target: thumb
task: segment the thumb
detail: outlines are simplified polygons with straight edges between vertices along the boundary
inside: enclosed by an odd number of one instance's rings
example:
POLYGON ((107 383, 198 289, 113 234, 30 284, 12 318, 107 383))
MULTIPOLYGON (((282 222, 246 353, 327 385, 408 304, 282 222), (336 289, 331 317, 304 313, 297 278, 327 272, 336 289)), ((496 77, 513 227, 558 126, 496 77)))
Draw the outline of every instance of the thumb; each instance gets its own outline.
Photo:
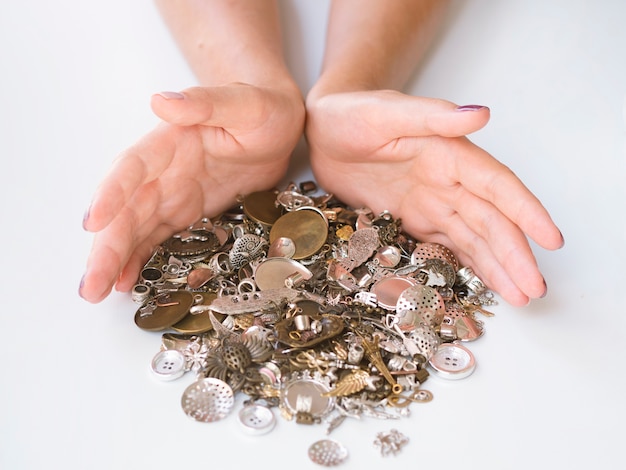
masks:
POLYGON ((236 83, 236 84, 213 87, 192 87, 179 92, 166 91, 154 94, 151 99, 151 106, 154 113, 163 120, 171 124, 183 126, 202 125, 227 128, 232 127, 246 127, 246 121, 253 122, 254 116, 253 110, 261 107, 253 105, 260 103, 260 90, 249 85, 236 83), (248 110, 246 113, 241 113, 242 108, 248 110))
POLYGON ((468 105, 460 106, 445 100, 404 95, 396 95, 396 99, 387 100, 388 109, 386 113, 379 113, 380 118, 385 120, 387 127, 396 137, 403 136, 422 137, 426 136, 459 137, 475 132, 482 128, 488 123, 490 116, 490 111, 488 107, 479 105, 468 105))

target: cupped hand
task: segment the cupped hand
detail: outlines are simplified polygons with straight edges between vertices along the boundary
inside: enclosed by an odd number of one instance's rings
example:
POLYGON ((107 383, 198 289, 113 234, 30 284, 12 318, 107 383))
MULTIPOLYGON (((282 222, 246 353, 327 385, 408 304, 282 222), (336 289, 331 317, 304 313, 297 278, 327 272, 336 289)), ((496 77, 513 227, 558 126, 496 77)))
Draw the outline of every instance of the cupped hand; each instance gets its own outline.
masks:
POLYGON ((470 266, 480 278, 510 304, 518 306, 527 304, 531 299, 544 296, 547 288, 528 241, 528 236, 545 249, 557 249, 563 245, 562 235, 541 203, 511 170, 464 136, 483 127, 489 121, 489 108, 478 106, 459 107, 447 101, 409 96, 391 90, 336 93, 307 98, 306 137, 309 145, 312 170, 320 186, 353 207, 367 207, 378 213, 388 210, 395 218, 401 218, 403 230, 420 240, 444 244, 455 252, 463 265, 470 266))
POLYGON ((166 92, 152 96, 153 111, 164 121, 119 156, 97 190, 83 224, 85 229, 96 234, 79 291, 82 297, 91 302, 99 302, 107 296, 114 286, 121 291, 129 291, 136 282, 139 271, 156 246, 174 233, 190 225, 202 217, 216 215, 234 204, 238 196, 259 190, 272 188, 285 174, 291 153, 302 133, 304 122, 304 104, 299 92, 256 87, 237 83, 218 87, 194 87, 179 93, 166 92))

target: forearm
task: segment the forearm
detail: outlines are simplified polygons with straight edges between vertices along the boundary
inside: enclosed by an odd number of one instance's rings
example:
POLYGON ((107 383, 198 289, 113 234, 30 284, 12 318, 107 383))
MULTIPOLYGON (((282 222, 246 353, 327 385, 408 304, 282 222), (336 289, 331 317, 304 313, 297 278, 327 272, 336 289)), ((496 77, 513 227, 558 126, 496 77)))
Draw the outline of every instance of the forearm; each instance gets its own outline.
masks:
POLYGON ((321 76, 313 91, 316 95, 347 91, 387 89, 401 89, 425 53, 442 20, 448 4, 448 0, 333 0, 330 11, 325 53, 321 76))
POLYGON ((276 0, 155 0, 159 10, 180 49, 202 86, 213 86, 236 82, 273 87, 294 86, 284 61, 278 11, 276 0))

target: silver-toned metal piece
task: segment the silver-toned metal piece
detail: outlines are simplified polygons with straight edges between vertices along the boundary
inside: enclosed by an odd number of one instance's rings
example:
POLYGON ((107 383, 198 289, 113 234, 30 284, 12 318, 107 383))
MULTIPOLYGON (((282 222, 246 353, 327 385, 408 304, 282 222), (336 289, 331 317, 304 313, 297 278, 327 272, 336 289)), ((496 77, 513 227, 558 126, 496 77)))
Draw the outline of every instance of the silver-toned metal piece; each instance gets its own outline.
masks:
POLYGON ((166 381, 174 380, 182 376, 185 372, 185 366, 186 362, 184 354, 180 351, 174 349, 159 351, 151 361, 151 369, 153 373, 159 380, 166 381))
POLYGON ((313 418, 320 418, 330 412, 335 402, 335 397, 323 396, 331 390, 324 382, 309 377, 292 379, 286 384, 282 391, 281 398, 281 404, 290 414, 295 415, 299 413, 305 413, 309 415, 313 418))
POLYGON ((144 284, 139 283, 132 287, 131 299, 136 303, 140 304, 144 304, 150 297, 151 291, 150 287, 144 284))
POLYGON ((395 246, 390 245, 386 245, 378 249, 374 255, 374 259, 378 260, 380 266, 387 268, 394 268, 400 263, 401 259, 401 253, 399 248, 395 246))
POLYGON ((313 199, 299 192, 286 190, 279 193, 276 198, 276 203, 281 205, 285 210, 290 211, 296 210, 302 207, 309 206, 314 206, 314 202, 313 199))
POLYGON ((272 258, 277 257, 292 258, 296 251, 296 246, 292 239, 287 237, 277 237, 270 245, 268 250, 267 257, 272 258))
POLYGON ((379 247, 380 243, 377 230, 373 228, 364 228, 355 231, 350 237, 348 241, 348 249, 347 258, 340 260, 340 264, 349 272, 369 259, 374 254, 375 250, 379 247))
POLYGON ((163 271, 159 268, 148 266, 143 269, 140 274, 139 279, 139 284, 143 284, 147 286, 152 286, 159 283, 163 281, 163 271))
POLYGON ((383 308, 389 310, 396 310, 399 301, 403 293, 408 289, 416 285, 415 279, 404 276, 396 276, 394 275, 382 278, 371 287, 370 292, 376 295, 378 305, 383 308))
POLYGON ((212 422, 220 420, 229 414, 234 404, 234 397, 232 388, 224 381, 214 378, 203 378, 193 383, 187 387, 182 396, 181 403, 184 412, 190 417, 201 422, 212 422))
POLYGON ((344 462, 348 456, 348 451, 344 446, 335 440, 324 439, 315 442, 308 448, 308 455, 312 462, 327 467, 336 466, 344 462))
POLYGON ((440 344, 436 351, 428 361, 428 366, 433 374, 441 378, 455 380, 465 378, 472 374, 475 368, 475 359, 471 351, 457 342, 452 343, 444 343, 440 344))
POLYGON ((243 407, 238 414, 239 423, 246 434, 258 436, 265 434, 271 431, 275 426, 276 421, 273 412, 269 407, 258 404, 251 404, 243 407))
POLYGON ((284 288, 287 283, 291 283, 293 287, 297 287, 304 282, 312 277, 312 272, 298 261, 291 259, 282 257, 266 258, 258 264, 254 270, 254 279, 259 289, 263 291, 273 289, 284 288))
POLYGON ((297 290, 286 288, 271 289, 231 295, 226 295, 216 298, 209 306, 200 305, 191 307, 190 312, 210 310, 215 312, 229 315, 233 315, 245 313, 251 313, 269 309, 284 302, 292 302, 300 296, 297 290))
POLYGON ((445 260, 437 258, 425 260, 420 269, 422 273, 426 274, 427 278, 425 284, 426 286, 435 287, 451 287, 455 284, 456 274, 452 265, 451 265, 445 260))
POLYGON ((378 447, 382 456, 387 456, 393 454, 397 454, 409 441, 408 437, 407 437, 394 428, 388 432, 383 432, 377 433, 376 438, 374 441, 374 445, 378 447))
POLYGON ((235 240, 229 254, 230 263, 234 269, 238 269, 251 261, 260 257, 263 255, 268 243, 264 238, 254 234, 248 233, 242 235, 235 240))
POLYGON ((427 260, 437 258, 445 260, 453 267, 455 272, 459 269, 459 263, 453 252, 445 246, 437 243, 418 243, 411 255, 410 260, 411 264, 420 266, 427 260))
POLYGON ((409 288, 402 292, 398 299, 395 307, 396 313, 400 320, 398 325, 403 329, 409 329, 422 323, 432 327, 440 323, 445 311, 445 304, 441 296, 435 288, 418 284, 409 288))
POLYGON ((463 267, 457 271, 456 276, 457 280, 460 284, 465 286, 473 293, 477 295, 484 293, 487 289, 485 285, 479 277, 475 275, 474 271, 469 267, 463 267))

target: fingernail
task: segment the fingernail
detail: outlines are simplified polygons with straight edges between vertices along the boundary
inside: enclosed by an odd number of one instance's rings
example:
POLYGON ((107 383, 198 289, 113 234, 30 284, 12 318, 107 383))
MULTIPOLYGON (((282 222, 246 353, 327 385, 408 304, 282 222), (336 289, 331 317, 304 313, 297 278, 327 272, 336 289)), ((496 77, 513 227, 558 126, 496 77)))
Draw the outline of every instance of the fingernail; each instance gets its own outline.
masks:
POLYGON ((489 109, 485 106, 479 105, 472 105, 474 104, 469 105, 458 106, 455 111, 462 111, 460 112, 467 111, 478 111, 484 109, 489 109))
POLYGON ((562 232, 559 231, 561 236, 562 242, 560 248, 563 248, 565 244, 564 236, 563 236, 562 232))
POLYGON ((80 297, 83 297, 82 292, 83 286, 84 288, 85 278, 85 273, 81 278, 79 286, 78 293, 80 297))
POLYGON ((547 284, 546 283, 544 279, 544 293, 539 297, 541 298, 545 298, 547 296, 548 292, 547 284))
POLYGON ((84 230, 86 230, 86 225, 89 219, 90 215, 91 205, 84 214, 82 224, 84 230))
POLYGON ((159 95, 168 100, 177 100, 184 99, 185 97, 182 93, 169 91, 163 91, 158 93, 159 95))

